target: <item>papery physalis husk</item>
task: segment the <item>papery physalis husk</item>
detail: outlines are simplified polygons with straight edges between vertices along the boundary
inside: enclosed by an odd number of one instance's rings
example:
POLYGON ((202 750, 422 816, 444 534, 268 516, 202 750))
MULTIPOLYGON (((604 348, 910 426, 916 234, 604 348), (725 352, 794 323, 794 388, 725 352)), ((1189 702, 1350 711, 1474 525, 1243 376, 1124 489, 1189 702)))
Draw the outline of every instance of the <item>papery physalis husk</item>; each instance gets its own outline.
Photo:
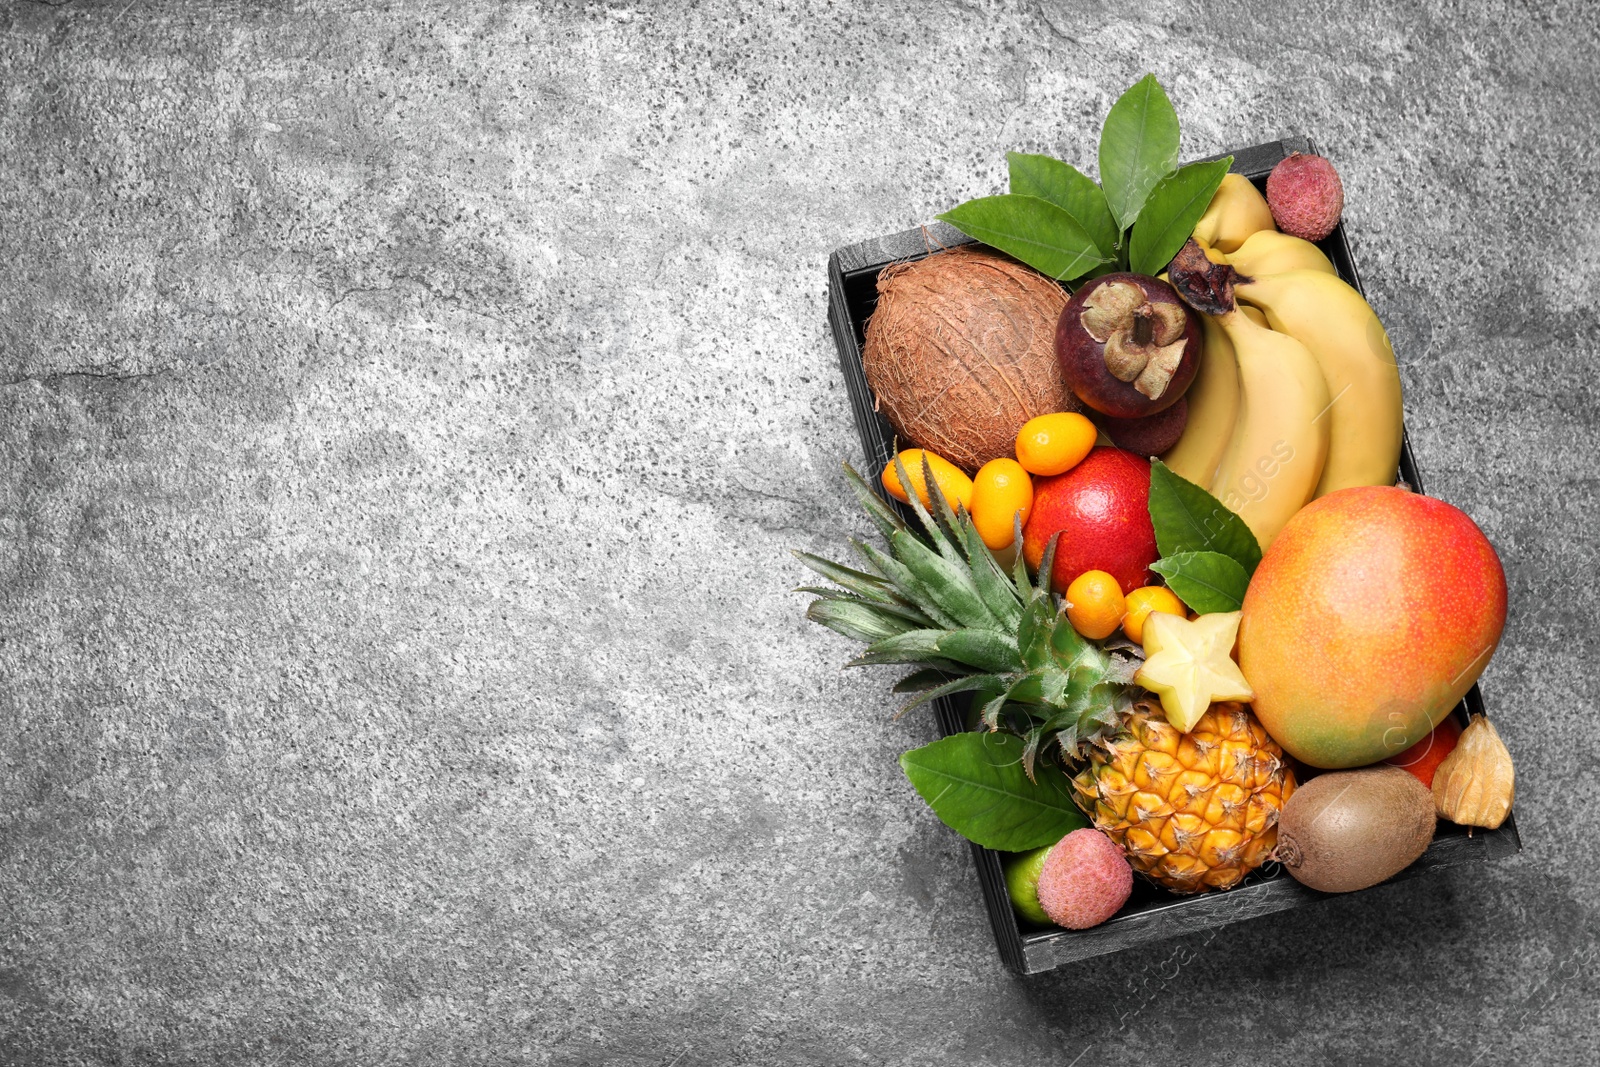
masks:
POLYGON ((1439 765, 1435 772, 1432 786, 1437 814, 1456 823, 1470 827, 1498 828, 1506 818, 1514 799, 1514 771, 1510 754, 1491 723, 1482 714, 1475 714, 1461 736, 1456 747, 1439 765))

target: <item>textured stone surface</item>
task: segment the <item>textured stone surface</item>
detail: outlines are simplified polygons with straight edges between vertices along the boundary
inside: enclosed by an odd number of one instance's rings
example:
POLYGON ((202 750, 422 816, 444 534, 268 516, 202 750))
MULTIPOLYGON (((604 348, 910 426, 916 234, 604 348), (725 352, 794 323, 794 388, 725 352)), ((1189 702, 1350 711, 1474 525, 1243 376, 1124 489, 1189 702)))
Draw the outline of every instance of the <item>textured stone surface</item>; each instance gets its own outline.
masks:
POLYGON ((1590 1064, 1600 1058, 1594 597, 1598 445, 1592 355, 1600 345, 1596 26, 1589 4, 1285 4, 948 4, 897 12, 824 4, 501 5, 478 2, 187 4, 121 0, 0 7, 0 1010, 0 1062, 21 1064, 424 1063, 632 1064, 1342 1062, 1590 1064), (1004 150, 1050 150, 1090 169, 1098 122, 1115 93, 1148 69, 1159 74, 1183 115, 1188 156, 1304 131, 1341 165, 1362 275, 1406 362, 1407 415, 1432 490, 1473 514, 1505 554, 1512 623, 1484 686, 1519 767, 1520 857, 1292 911, 1026 982, 1000 967, 964 845, 935 823, 895 770, 896 755, 933 734, 930 721, 889 722, 888 674, 839 671, 846 643, 803 622, 789 545, 835 552, 858 521, 835 472, 856 441, 824 319, 824 258, 832 247, 909 226, 1002 182, 1004 150))

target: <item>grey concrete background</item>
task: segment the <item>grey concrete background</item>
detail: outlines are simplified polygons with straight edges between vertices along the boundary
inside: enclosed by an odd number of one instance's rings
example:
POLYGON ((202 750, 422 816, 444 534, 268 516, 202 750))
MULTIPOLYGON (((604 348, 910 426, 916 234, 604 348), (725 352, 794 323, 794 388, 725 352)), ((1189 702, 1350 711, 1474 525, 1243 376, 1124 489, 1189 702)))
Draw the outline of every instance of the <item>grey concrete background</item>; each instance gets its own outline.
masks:
POLYGON ((5 4, 0 19, 0 1061, 9 1064, 1005 1064, 1343 1062, 1592 1064, 1600 1059, 1596 772, 1596 348, 1600 348, 1599 37, 1591 4, 951 3, 901 10, 841 4, 172 3, 5 4), (1471 512, 1502 550, 1512 587, 1512 623, 1484 687, 1519 766, 1521 857, 1369 892, 1024 982, 999 965, 964 844, 934 822, 896 771, 897 753, 932 736, 931 721, 890 722, 889 675, 840 671, 847 643, 803 622, 790 546, 835 552, 858 521, 836 471, 857 445, 824 319, 825 254, 1000 187, 1006 149, 1049 150, 1091 170, 1099 120, 1115 94, 1148 69, 1159 74, 1183 116, 1187 156, 1309 132, 1342 167, 1359 265, 1405 361, 1407 419, 1433 491, 1471 512))

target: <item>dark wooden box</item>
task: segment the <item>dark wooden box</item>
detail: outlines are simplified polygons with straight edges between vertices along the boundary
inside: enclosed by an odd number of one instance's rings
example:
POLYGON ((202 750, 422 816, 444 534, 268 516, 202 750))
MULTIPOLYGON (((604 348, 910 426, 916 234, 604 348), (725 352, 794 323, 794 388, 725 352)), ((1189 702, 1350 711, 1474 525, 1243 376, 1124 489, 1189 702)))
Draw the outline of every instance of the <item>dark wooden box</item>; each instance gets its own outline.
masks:
MULTIPOLYGON (((1002 870, 1003 854, 974 845, 972 849, 985 902, 1001 955, 1009 966, 1023 974, 1039 973, 1075 961, 1304 905, 1326 896, 1304 886, 1270 864, 1230 891, 1189 897, 1174 895, 1139 879, 1127 905, 1109 922, 1088 930, 1037 929, 1020 923, 1009 903, 1002 870)), ((969 243, 973 240, 944 223, 934 224, 842 248, 832 253, 829 263, 829 318, 865 455, 864 475, 875 476, 892 457, 893 429, 874 409, 874 401, 864 375, 861 354, 866 322, 875 305, 878 272, 888 264, 921 258, 940 248, 969 243)), ((1404 879, 1448 866, 1485 861, 1517 853, 1522 845, 1511 817, 1498 830, 1467 832, 1443 820, 1427 853, 1395 878, 1404 879)), ((1292 139, 1255 146, 1235 153, 1232 170, 1245 175, 1261 186, 1274 165, 1293 151, 1315 151, 1307 139, 1292 139)), ((1320 246, 1346 281, 1358 290, 1362 288, 1341 224, 1320 246)), ((943 736, 964 729, 965 709, 951 699, 937 701, 934 711, 943 736)), ((1408 439, 1401 455, 1401 477, 1420 493, 1425 490, 1408 439)), ((1484 711, 1481 693, 1475 685, 1455 712, 1464 726, 1470 714, 1484 711)))

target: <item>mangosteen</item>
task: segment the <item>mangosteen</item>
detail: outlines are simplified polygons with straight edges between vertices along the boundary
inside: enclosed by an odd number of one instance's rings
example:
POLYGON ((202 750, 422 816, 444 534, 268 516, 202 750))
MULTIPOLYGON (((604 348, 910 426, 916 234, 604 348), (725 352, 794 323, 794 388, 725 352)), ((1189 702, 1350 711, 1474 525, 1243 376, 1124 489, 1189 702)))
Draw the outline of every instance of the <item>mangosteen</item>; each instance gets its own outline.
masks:
POLYGON ((1091 416, 1093 422, 1119 447, 1145 457, 1162 455, 1175 446, 1182 435, 1187 423, 1187 399, 1181 396, 1175 403, 1154 414, 1136 419, 1121 419, 1094 412, 1091 416))
POLYGON ((1194 378, 1203 347, 1198 319, 1165 281, 1149 276, 1120 272, 1102 276, 1083 285, 1067 304, 1057 323, 1055 350, 1068 386, 1087 406, 1105 415, 1123 419, 1141 418, 1169 408, 1182 396, 1194 378))

